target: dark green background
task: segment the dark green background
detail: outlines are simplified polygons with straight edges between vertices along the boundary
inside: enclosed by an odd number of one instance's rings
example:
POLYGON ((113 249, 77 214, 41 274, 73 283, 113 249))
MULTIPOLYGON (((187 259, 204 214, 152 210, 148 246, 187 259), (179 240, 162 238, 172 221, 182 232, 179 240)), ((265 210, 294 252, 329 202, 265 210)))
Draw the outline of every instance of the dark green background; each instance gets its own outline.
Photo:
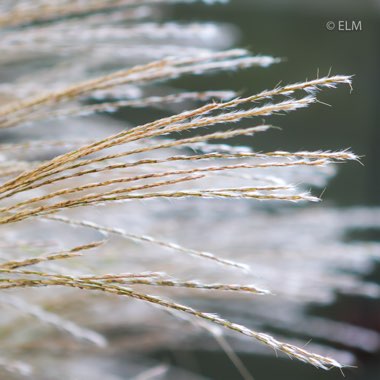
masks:
POLYGON ((362 8, 353 9, 347 6, 338 11, 330 5, 335 1, 324 2, 316 9, 311 2, 284 1, 280 8, 275 0, 266 2, 253 0, 237 1, 232 0, 229 5, 219 6, 185 6, 177 7, 176 18, 199 20, 213 20, 234 24, 240 32, 238 46, 248 48, 254 53, 271 55, 284 58, 284 62, 266 69, 251 69, 238 73, 217 75, 201 81, 183 80, 178 82, 189 88, 199 88, 200 83, 204 88, 233 88, 250 94, 268 88, 274 87, 278 82, 289 83, 315 78, 319 69, 320 76, 326 75, 331 68, 333 74, 344 74, 355 75, 353 82, 354 91, 350 94, 348 87, 341 87, 337 90, 328 90, 319 95, 319 99, 333 106, 329 107, 318 104, 310 108, 283 117, 271 118, 271 123, 283 127, 283 132, 274 131, 258 136, 254 141, 260 149, 332 149, 351 148, 356 153, 363 156, 364 168, 357 164, 344 165, 340 170, 340 174, 328 188, 325 197, 333 200, 341 205, 380 204, 380 191, 379 162, 377 158, 378 145, 380 141, 380 129, 376 127, 379 119, 380 49, 380 2, 377 10, 365 6, 366 2, 361 0, 362 8), (330 20, 337 22, 341 20, 353 20, 362 22, 363 31, 353 32, 327 31, 325 24, 330 20))

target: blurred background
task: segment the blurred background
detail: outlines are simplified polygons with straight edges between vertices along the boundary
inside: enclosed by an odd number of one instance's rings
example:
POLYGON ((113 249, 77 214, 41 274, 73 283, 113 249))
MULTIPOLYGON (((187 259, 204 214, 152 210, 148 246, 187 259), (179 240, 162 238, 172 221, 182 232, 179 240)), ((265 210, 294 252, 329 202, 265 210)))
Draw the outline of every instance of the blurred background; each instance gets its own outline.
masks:
MULTIPOLYGON (((380 3, 376 1, 334 0, 314 1, 290 0, 233 0, 228 4, 208 6, 184 5, 173 7, 171 16, 178 20, 189 21, 212 20, 233 27, 237 46, 249 48, 253 53, 266 54, 283 58, 283 62, 268 69, 248 70, 230 74, 216 74, 195 82, 191 79, 181 78, 175 82, 178 87, 193 89, 219 89, 231 88, 249 94, 273 87, 281 81, 285 84, 326 75, 330 71, 334 74, 353 74, 353 91, 343 87, 333 91, 325 91, 319 96, 320 100, 330 105, 318 104, 307 110, 271 118, 271 123, 280 126, 284 130, 260 134, 255 140, 255 147, 260 150, 272 149, 287 150, 331 150, 350 148, 362 157, 363 167, 358 162, 340 166, 338 174, 330 183, 323 195, 324 205, 376 207, 380 205, 380 164, 379 155, 380 133, 379 125, 380 113, 379 105, 380 63, 380 3), (361 22, 362 31, 338 31, 337 26, 342 19, 350 25, 352 21, 361 22), (332 20, 336 26, 335 30, 329 31, 325 25, 332 20)), ((201 374, 207 378, 228 380, 241 378, 236 369, 223 353, 188 350, 184 348, 175 352, 157 352, 154 357, 201 374)), ((278 360, 275 355, 265 357, 247 354, 239 355, 256 380, 293 379, 341 379, 343 375, 336 371, 327 373, 287 360, 278 360)), ((380 305, 378 300, 363 299, 353 296, 340 296, 333 307, 312 309, 313 314, 323 316, 380 331, 380 305)), ((367 354, 357 352, 360 368, 346 369, 344 373, 348 379, 380 380, 380 354, 367 354)), ((380 232, 377 228, 346 236, 353 241, 380 241, 380 232)), ((380 265, 371 276, 371 280, 380 283, 380 265)), ((237 143, 246 143, 243 139, 237 143)))

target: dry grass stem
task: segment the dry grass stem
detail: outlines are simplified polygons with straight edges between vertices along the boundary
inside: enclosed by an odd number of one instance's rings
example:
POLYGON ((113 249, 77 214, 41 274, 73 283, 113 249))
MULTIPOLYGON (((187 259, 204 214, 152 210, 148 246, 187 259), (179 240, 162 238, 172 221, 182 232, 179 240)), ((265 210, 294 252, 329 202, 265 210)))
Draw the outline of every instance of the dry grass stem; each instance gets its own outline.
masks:
MULTIPOLYGON (((171 324, 154 310, 160 308, 179 319, 211 332, 245 379, 252 378, 227 341, 219 334, 228 331, 248 336, 285 355, 323 369, 344 368, 341 362, 258 332, 263 325, 297 333, 332 340, 327 321, 307 319, 313 326, 301 327, 307 310, 301 302, 330 304, 338 291, 379 297, 380 288, 351 273, 365 273, 379 253, 368 243, 365 254, 357 255, 359 248, 341 241, 358 217, 319 214, 317 206, 312 217, 300 207, 293 214, 282 206, 284 202, 317 202, 313 188, 325 186, 334 164, 360 159, 349 150, 329 151, 256 150, 250 145, 255 136, 275 128, 261 120, 312 106, 320 90, 351 84, 351 76, 330 75, 270 89, 239 98, 233 90, 191 91, 170 80, 191 74, 201 81, 204 75, 279 64, 278 58, 251 54, 245 49, 232 49, 234 34, 225 24, 166 22, 157 6, 196 2, 192 0, 35 0, 5 0, 0 6, 1 46, 5 53, 0 59, 8 83, 0 84, 0 127, 7 141, 0 145, 0 223, 3 233, 0 245, 0 303, 8 307, 1 320, 3 346, 9 348, 9 359, 0 357, 0 367, 14 373, 29 372, 12 357, 26 349, 31 357, 39 357, 35 377, 48 378, 46 362, 55 368, 50 344, 59 346, 66 355, 72 346, 34 328, 26 315, 80 341, 86 341, 116 353, 108 331, 134 331, 133 349, 144 355, 153 347, 172 347, 171 324), (148 122, 131 122, 129 107, 155 108, 164 115, 148 122), (204 311, 219 304, 242 317, 242 325, 204 311), (138 289, 150 289, 160 294, 188 295, 194 308, 138 289), (255 308, 239 303, 239 294, 254 295, 255 308), (113 113, 125 107, 120 122, 98 113, 113 113), (308 225, 313 232, 298 244, 300 234, 308 225), (241 138, 247 146, 234 145, 230 140, 241 138), (84 298, 78 290, 97 291, 84 298), (97 249, 98 255, 83 255, 90 249, 97 249), (152 313, 143 308, 144 303, 154 307, 152 313)), ((356 338, 353 345, 378 349, 380 338, 371 345, 368 331, 356 331, 355 336, 366 337, 365 344, 356 338)), ((146 379, 163 375, 167 368, 158 367, 127 378, 146 379)), ((109 374, 91 372, 88 365, 83 373, 75 373, 75 377, 106 378, 109 374)), ((337 340, 345 345, 348 337, 341 334, 337 340)), ((97 364, 98 352, 87 353, 97 364)), ((62 370, 62 378, 73 379, 62 370)), ((193 334, 184 328, 184 336, 193 334)))

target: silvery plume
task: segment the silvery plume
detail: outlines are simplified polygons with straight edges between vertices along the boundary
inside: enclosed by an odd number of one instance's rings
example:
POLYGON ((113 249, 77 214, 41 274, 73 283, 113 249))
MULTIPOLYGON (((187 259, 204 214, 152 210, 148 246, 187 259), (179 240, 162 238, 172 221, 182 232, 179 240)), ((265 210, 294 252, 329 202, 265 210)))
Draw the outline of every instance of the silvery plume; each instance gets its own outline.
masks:
MULTIPOLYGON (((1 378, 70 379, 85 378, 198 379, 202 377, 150 360, 149 353, 189 344, 195 349, 214 349, 213 339, 235 364, 245 379, 251 378, 237 356, 239 352, 274 354, 264 346, 322 369, 341 368, 356 361, 349 349, 377 351, 380 337, 371 331, 308 314, 309 305, 331 305, 339 292, 379 298, 379 287, 362 278, 372 269, 380 253, 378 244, 345 242, 346 231, 380 226, 379 211, 364 208, 340 209, 320 205, 318 195, 342 162, 359 160, 351 151, 261 151, 255 144, 255 136, 277 127, 270 124, 270 116, 314 106, 319 91, 352 84, 349 76, 331 74, 303 82, 282 85, 243 98, 229 89, 189 91, 177 87, 174 79, 191 76, 200 88, 206 76, 268 67, 281 61, 234 47, 237 30, 227 24, 167 21, 172 4, 197 2, 182 0, 81 0, 3 1, 0 7, 1 43, 0 125, 3 141, 0 146, 1 300, 2 346, 0 360, 1 378), (235 145, 236 137, 244 137, 247 146, 235 145), (137 111, 146 118, 140 122, 131 117, 137 111), (311 337, 322 343, 303 346, 311 337), (347 349, 331 348, 336 344, 347 349)), ((203 1, 206 8, 217 1, 203 1)))

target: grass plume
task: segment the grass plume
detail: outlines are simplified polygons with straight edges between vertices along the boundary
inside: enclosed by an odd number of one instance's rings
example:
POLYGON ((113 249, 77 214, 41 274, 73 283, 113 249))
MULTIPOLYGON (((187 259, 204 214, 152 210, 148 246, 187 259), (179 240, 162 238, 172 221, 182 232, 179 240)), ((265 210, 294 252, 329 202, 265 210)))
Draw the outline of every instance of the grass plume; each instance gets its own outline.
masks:
MULTIPOLYGON (((333 75, 281 86, 243 97, 230 90, 189 91, 173 88, 172 79, 192 74, 200 82, 207 74, 270 66, 281 61, 277 58, 252 55, 244 49, 212 49, 203 41, 196 40, 197 31, 207 26, 200 24, 187 25, 186 30, 196 41, 190 42, 182 36, 176 46, 172 37, 181 25, 170 23, 140 22, 144 15, 157 15, 157 6, 182 2, 168 0, 36 1, 19 0, 14 4, 8 1, 0 7, 0 25, 4 28, 2 45, 9 53, 8 59, 26 63, 35 58, 30 50, 50 48, 58 61, 45 73, 63 80, 45 90, 44 77, 33 72, 12 83, 0 85, 0 95, 5 93, 5 102, 0 97, 0 128, 10 134, 27 127, 37 132, 49 123, 51 130, 45 132, 42 140, 13 141, 0 145, 0 225, 4 232, 4 249, 0 256, 0 288, 4 295, 2 302, 47 324, 100 347, 111 345, 103 334, 59 315, 66 302, 76 297, 73 289, 97 293, 84 295, 80 302, 104 316, 103 302, 114 302, 110 294, 137 301, 198 321, 249 337, 290 357, 323 369, 345 367, 339 361, 310 351, 192 306, 169 299, 167 293, 174 295, 189 291, 194 299, 213 296, 230 303, 238 295, 249 297, 259 305, 259 298, 275 298, 270 286, 252 285, 261 275, 278 285, 278 276, 259 261, 255 264, 240 252, 239 244, 230 248, 230 255, 197 248, 198 234, 184 227, 192 209, 199 211, 198 224, 204 216, 208 239, 216 245, 219 236, 216 227, 234 215, 230 208, 245 201, 236 230, 241 233, 252 218, 244 213, 252 206, 260 214, 259 200, 280 208, 286 202, 318 202, 308 184, 314 182, 302 177, 307 170, 313 178, 331 165, 359 159, 352 151, 259 151, 250 147, 256 135, 275 128, 261 119, 314 106, 320 91, 343 85, 351 87, 351 76, 333 75), (166 57, 152 61, 129 64, 104 54, 106 43, 128 42, 130 49, 145 49, 139 38, 146 38, 150 44, 157 32, 164 43, 174 49, 188 48, 198 53, 166 57), (174 107, 181 110, 162 117, 109 131, 108 123, 97 115, 133 108, 174 107), (177 225, 176 236, 188 231, 193 237, 194 248, 160 236, 173 223, 177 225), (76 123, 82 126, 81 137, 60 132, 60 121, 67 128, 76 123), (39 288, 47 288, 52 298, 58 297, 55 306, 38 298, 39 288), (68 47, 62 43, 62 36, 76 35, 81 29, 84 33, 68 47), (223 215, 212 210, 200 215, 205 204, 222 205, 223 215), (102 134, 83 132, 86 126, 101 124, 102 134), (229 140, 243 136, 248 146, 235 146, 229 140), (26 245, 14 240, 24 235, 24 229, 29 231, 26 245), (52 230, 52 243, 44 234, 43 225, 52 230), (169 204, 175 207, 169 212, 159 212, 169 204), (145 288, 165 295, 148 294, 145 288), (104 60, 99 63, 91 58, 96 55, 104 60), (241 122, 249 120, 252 125, 243 127, 241 122), (187 260, 193 260, 197 266, 193 269, 187 260), (70 232, 67 242, 64 233, 67 228, 70 232), (84 253, 96 248, 96 255, 84 253), (143 14, 137 8, 147 5, 143 14), (291 172, 301 177, 293 180, 291 172), (164 260, 164 254, 169 254, 171 259, 164 260), (61 62, 66 53, 69 59, 61 62)), ((340 276, 330 289, 349 287, 353 279, 340 276)), ((18 366, 0 358, 0 366, 11 372, 18 366)), ((377 293, 375 287, 359 284, 358 289, 364 293, 377 293)), ((280 284, 284 292, 293 297, 291 284, 280 284)), ((310 296, 330 296, 322 293, 316 285, 310 296)), ((240 367, 235 354, 231 351, 228 356, 240 367)), ((272 246, 267 255, 275 262, 272 246)), ((19 328, 8 321, 10 332, 19 328)), ((220 341, 225 350, 228 344, 222 337, 220 341)), ((318 270, 325 268, 313 261, 318 270)), ((251 232, 242 235, 242 243, 251 232)))

